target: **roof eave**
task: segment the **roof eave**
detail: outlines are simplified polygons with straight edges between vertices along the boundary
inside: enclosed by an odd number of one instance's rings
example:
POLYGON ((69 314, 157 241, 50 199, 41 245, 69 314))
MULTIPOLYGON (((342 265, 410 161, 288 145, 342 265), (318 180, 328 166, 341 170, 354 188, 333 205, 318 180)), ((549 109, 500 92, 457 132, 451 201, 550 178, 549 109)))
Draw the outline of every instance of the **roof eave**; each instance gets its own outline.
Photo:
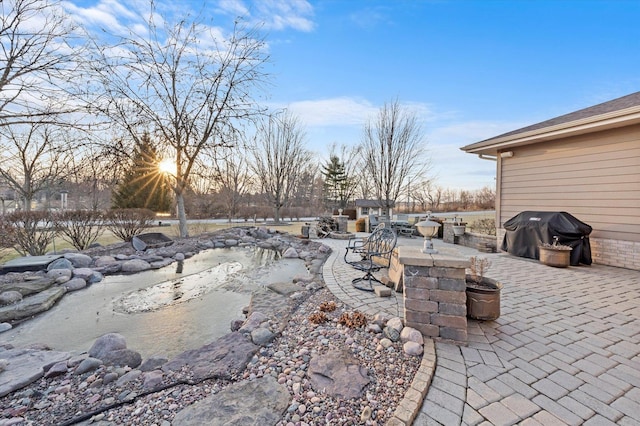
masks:
POLYGON ((629 108, 556 125, 521 133, 514 134, 503 137, 498 137, 459 148, 468 153, 488 155, 496 155, 501 151, 535 143, 605 130, 636 124, 640 124, 640 105, 629 108))

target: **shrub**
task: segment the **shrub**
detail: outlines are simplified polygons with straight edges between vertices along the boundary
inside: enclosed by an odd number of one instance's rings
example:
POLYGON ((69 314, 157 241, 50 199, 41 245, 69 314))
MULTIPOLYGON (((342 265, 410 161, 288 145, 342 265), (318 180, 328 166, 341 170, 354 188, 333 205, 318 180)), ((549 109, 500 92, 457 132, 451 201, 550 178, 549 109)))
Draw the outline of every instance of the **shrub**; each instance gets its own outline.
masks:
POLYGON ((15 244, 15 227, 9 222, 5 216, 0 216, 0 248, 13 248, 15 244))
POLYGON ((486 219, 481 219, 474 222, 471 228, 476 232, 487 235, 496 235, 496 228, 495 219, 489 218, 484 218, 486 219))
POLYGON ((5 217, 4 229, 10 228, 13 237, 11 242, 15 250, 22 255, 40 256, 46 253, 48 245, 53 241, 57 232, 56 229, 54 216, 48 212, 42 211, 15 211, 5 217))
POLYGON ((366 230, 366 219, 364 218, 360 218, 356 220, 355 224, 355 228, 356 232, 365 232, 366 230))
POLYGON ((68 242, 78 250, 84 250, 94 243, 105 230, 104 226, 105 220, 104 216, 101 212, 80 210, 63 211, 56 217, 56 224, 62 239, 68 242))
POLYGON ((107 213, 106 222, 106 227, 117 237, 126 242, 131 241, 133 237, 143 232, 146 228, 150 227, 155 218, 155 213, 147 209, 113 209, 107 213))

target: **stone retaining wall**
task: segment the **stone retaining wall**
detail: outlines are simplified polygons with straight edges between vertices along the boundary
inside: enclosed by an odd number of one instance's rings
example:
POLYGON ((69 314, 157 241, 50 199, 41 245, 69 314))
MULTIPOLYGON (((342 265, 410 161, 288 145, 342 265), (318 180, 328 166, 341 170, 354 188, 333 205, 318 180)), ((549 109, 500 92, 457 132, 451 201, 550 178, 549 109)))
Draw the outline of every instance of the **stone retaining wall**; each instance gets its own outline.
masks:
POLYGON ((456 244, 476 249, 482 252, 497 252, 497 240, 496 236, 467 232, 460 236, 455 236, 453 232, 453 222, 445 222, 444 225, 443 236, 443 240, 445 243, 456 244))

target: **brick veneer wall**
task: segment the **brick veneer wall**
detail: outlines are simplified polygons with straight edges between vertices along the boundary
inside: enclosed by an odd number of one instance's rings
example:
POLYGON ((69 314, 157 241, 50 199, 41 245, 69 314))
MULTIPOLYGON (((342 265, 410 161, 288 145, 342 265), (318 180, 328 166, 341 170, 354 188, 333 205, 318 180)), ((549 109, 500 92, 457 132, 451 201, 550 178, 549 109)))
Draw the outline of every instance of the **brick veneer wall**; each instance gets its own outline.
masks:
MULTIPOLYGON (((610 266, 619 267, 640 271, 640 243, 636 242, 607 239, 596 238, 590 237, 590 242, 592 258, 593 263, 610 266)), ((504 228, 500 228, 497 233, 496 241, 499 252, 506 231, 504 228)))
POLYGON ((469 267, 469 260, 445 256, 422 254, 416 247, 400 247, 399 260, 403 266, 404 298, 404 312, 405 324, 418 330, 427 337, 451 340, 463 343, 467 343, 467 322, 465 268, 469 267))

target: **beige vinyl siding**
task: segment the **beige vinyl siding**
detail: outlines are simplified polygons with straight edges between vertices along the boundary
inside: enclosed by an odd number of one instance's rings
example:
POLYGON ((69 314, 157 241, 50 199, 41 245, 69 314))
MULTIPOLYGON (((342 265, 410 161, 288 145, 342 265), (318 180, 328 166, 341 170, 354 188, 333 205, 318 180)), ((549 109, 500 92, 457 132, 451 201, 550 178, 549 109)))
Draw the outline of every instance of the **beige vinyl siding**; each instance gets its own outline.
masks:
POLYGON ((594 228, 591 237, 640 242, 640 124, 628 127, 535 144, 514 149, 514 157, 499 159, 498 170, 500 174, 499 212, 501 224, 523 210, 556 211, 567 211, 594 228))

